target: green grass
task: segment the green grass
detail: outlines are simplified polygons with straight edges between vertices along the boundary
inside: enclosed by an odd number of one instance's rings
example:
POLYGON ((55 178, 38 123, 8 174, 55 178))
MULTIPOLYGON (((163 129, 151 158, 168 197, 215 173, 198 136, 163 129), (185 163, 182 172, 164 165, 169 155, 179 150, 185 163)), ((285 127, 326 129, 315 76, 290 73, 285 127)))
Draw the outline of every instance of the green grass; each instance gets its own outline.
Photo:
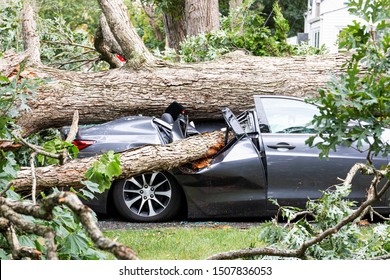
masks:
POLYGON ((258 239, 258 228, 254 227, 247 229, 232 228, 227 226, 219 226, 221 227, 199 228, 165 228, 146 230, 124 230, 104 231, 105 236, 118 241, 130 247, 136 251, 140 259, 147 260, 195 260, 204 259, 216 253, 220 252, 252 247, 257 247, 262 245, 258 239))

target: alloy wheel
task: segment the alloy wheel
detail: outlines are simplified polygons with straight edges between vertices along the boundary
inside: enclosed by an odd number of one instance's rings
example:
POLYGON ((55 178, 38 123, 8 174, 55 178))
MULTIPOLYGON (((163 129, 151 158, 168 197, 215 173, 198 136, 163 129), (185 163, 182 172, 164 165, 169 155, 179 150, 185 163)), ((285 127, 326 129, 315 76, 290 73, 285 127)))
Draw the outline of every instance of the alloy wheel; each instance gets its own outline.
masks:
POLYGON ((166 175, 160 172, 155 172, 151 173, 146 173, 131 178, 125 181, 123 188, 123 196, 124 202, 129 210, 135 215, 145 217, 153 217, 163 212, 168 206, 172 197, 172 187, 170 182, 166 175))

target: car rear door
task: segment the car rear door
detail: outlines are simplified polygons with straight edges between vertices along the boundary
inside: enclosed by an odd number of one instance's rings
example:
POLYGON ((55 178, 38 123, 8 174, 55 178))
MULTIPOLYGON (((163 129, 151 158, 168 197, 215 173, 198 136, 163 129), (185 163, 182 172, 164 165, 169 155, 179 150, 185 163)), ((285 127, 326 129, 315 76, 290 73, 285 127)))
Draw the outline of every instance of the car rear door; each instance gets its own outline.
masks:
MULTIPOLYGON (((266 155, 268 182, 268 198, 277 199, 279 204, 304 207, 308 197, 314 199, 321 196, 320 190, 325 190, 333 185, 341 183, 340 178, 345 178, 351 167, 357 162, 365 162, 366 154, 354 149, 339 145, 337 152, 330 153, 329 159, 319 159, 319 149, 308 147, 305 142, 314 132, 308 124, 312 118, 318 111, 315 106, 294 98, 267 96, 255 96, 255 102, 261 125, 263 131, 262 136, 266 155)), ((350 198, 354 200, 363 200, 371 179, 367 176, 357 176, 353 182, 352 192, 350 198)), ((268 203, 269 210, 277 207, 268 203)))

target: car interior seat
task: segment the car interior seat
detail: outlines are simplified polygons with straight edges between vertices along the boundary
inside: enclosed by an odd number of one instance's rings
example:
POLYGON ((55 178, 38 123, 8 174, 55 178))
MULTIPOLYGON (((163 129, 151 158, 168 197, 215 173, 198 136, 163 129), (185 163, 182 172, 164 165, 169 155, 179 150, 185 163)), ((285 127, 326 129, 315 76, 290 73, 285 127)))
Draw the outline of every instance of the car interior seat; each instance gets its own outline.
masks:
POLYGON ((173 124, 174 120, 171 114, 169 113, 163 113, 161 117, 161 120, 165 121, 166 123, 173 124))

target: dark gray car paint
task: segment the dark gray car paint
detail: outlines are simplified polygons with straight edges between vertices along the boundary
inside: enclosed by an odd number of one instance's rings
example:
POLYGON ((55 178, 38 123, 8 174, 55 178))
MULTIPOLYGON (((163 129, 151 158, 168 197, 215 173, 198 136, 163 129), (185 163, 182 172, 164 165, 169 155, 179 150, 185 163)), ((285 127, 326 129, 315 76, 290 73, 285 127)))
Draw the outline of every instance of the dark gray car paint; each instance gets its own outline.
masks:
MULTIPOLYGON (((92 140, 97 141, 92 145, 80 151, 79 157, 87 157, 91 156, 112 150, 115 152, 121 152, 147 144, 162 144, 163 142, 157 130, 157 124, 153 122, 153 118, 142 116, 136 116, 132 117, 125 117, 106 123, 97 125, 80 130, 78 137, 85 140, 92 140)), ((167 130, 172 127, 166 124, 167 130)))

